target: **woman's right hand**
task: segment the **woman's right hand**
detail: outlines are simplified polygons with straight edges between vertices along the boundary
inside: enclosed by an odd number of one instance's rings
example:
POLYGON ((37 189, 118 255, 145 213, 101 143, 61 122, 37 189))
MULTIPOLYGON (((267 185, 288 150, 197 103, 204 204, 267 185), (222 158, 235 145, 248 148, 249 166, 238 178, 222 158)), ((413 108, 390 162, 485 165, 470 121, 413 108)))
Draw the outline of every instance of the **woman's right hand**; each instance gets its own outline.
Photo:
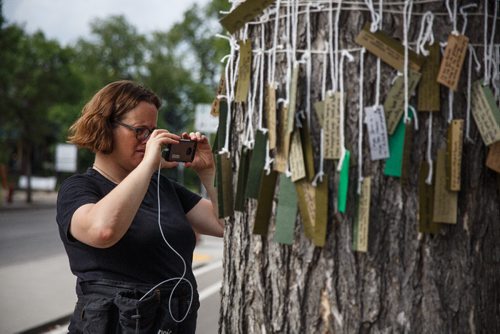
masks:
POLYGON ((178 144, 181 137, 175 134, 171 133, 167 130, 163 129, 156 129, 147 140, 146 147, 143 160, 145 163, 149 163, 153 171, 157 170, 159 165, 161 169, 166 168, 174 168, 178 166, 178 162, 174 162, 166 161, 162 156, 162 152, 164 147, 169 144, 178 144))

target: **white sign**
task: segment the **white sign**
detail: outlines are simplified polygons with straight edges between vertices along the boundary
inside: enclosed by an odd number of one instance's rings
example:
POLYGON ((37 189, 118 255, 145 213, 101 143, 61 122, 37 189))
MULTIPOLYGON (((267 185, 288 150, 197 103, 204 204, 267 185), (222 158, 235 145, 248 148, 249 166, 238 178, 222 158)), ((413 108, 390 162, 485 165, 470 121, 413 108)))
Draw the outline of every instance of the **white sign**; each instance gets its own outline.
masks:
POLYGON ((367 129, 369 140, 371 160, 377 160, 386 159, 390 156, 389 152, 388 137, 384 109, 382 105, 377 106, 365 107, 365 122, 367 126, 367 129))
POLYGON ((211 104, 197 104, 195 112, 195 130, 198 131, 205 133, 203 134, 215 133, 217 130, 219 122, 219 118, 211 115, 211 104))
POLYGON ((77 147, 72 144, 57 144, 56 149, 55 170, 58 172, 76 172, 77 168, 77 147))

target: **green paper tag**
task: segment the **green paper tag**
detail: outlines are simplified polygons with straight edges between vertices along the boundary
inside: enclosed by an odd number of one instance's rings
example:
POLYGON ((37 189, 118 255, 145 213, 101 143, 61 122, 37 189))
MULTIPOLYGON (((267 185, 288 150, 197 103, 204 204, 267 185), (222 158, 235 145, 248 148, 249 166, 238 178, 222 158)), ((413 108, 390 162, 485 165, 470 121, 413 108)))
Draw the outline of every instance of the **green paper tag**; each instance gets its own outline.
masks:
POLYGON ((295 224, 297 216, 297 196, 294 183, 284 174, 280 174, 278 203, 276 217, 276 228, 274 238, 275 241, 283 244, 293 245, 294 237, 295 224))
POLYGON ((350 151, 346 150, 340 173, 340 177, 338 189, 338 211, 344 214, 346 207, 348 189, 349 177, 350 155, 350 151))
POLYGON ((265 164, 266 149, 267 137, 267 133, 257 130, 255 137, 255 144, 250 162, 248 173, 246 192, 245 193, 246 198, 257 198, 259 193, 259 189, 261 181, 262 172, 265 164))
POLYGON ((312 141, 312 137, 309 130, 308 126, 305 121, 300 131, 302 144, 303 145, 304 161, 306 172, 307 179, 312 182, 315 176, 314 161, 314 151, 312 141))
POLYGON ((425 46, 429 51, 429 55, 427 56, 422 68, 422 76, 418 88, 418 112, 436 112, 440 110, 440 86, 436 79, 440 64, 440 44, 436 42, 431 45, 426 44, 425 46))
POLYGON ((325 245, 326 239, 328 216, 328 176, 326 173, 323 177, 323 181, 317 184, 315 191, 315 204, 316 212, 315 216, 314 235, 313 242, 315 246, 322 247, 325 245))
POLYGON ((216 153, 224 147, 226 135, 227 126, 228 108, 227 103, 228 102, 224 101, 220 104, 219 109, 219 122, 217 134, 217 148, 214 152, 216 153))
POLYGON ((227 29, 230 34, 234 34, 238 29, 242 28, 245 24, 259 15, 270 5, 275 1, 273 0, 253 0, 249 1, 245 1, 238 5, 235 9, 225 16, 220 20, 221 25, 226 29, 227 29))
POLYGON ((222 155, 216 155, 217 173, 217 185, 218 205, 219 217, 222 218, 232 216, 234 212, 233 199, 232 172, 232 164, 230 159, 226 153, 222 155))
POLYGON ((435 183, 434 190, 433 215, 433 222, 439 223, 457 224, 457 210, 458 192, 450 191, 448 188, 446 180, 446 148, 440 148, 438 152, 436 167, 435 183))
POLYGON ((267 175, 265 171, 262 171, 262 182, 260 186, 257 206, 254 226, 253 233, 265 236, 268 232, 269 222, 271 218, 276 182, 278 173, 273 171, 268 175, 267 175))
POLYGON ((422 162, 419 174, 419 184, 418 188, 419 204, 419 213, 418 217, 419 221, 418 230, 421 233, 428 233, 435 234, 439 232, 439 224, 433 222, 433 212, 434 190, 434 186, 433 181, 431 184, 427 184, 426 181, 429 171, 429 165, 426 161, 422 162))
MULTIPOLYGON (((384 171, 384 175, 390 176, 401 177, 402 172, 403 158, 404 147, 405 139, 406 125, 404 122, 404 118, 401 119, 393 134, 389 138, 389 145, 390 157, 386 161, 384 171)), ((412 116, 411 111, 409 115, 410 119, 412 116)))
POLYGON ((251 158, 252 150, 244 146, 241 155, 239 168, 238 173, 237 189, 235 201, 235 210, 242 212, 244 211, 245 197, 245 192, 248 175, 249 165, 251 158))

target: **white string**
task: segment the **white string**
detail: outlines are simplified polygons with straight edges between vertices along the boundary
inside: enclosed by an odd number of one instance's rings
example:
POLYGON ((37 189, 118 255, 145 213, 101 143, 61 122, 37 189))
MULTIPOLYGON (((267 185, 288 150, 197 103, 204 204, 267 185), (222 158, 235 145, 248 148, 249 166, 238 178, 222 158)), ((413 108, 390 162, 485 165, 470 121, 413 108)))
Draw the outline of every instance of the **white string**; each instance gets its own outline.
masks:
POLYGON ((343 162, 345 158, 346 151, 345 146, 345 137, 344 130, 345 116, 344 85, 343 70, 343 66, 344 58, 347 57, 349 62, 353 62, 354 58, 350 53, 344 50, 341 55, 339 67, 339 75, 340 97, 340 110, 339 125, 340 129, 339 130, 340 148, 341 152, 339 162, 337 167, 337 171, 340 171, 342 168, 343 162))
MULTIPOLYGON (((262 58, 258 63, 259 66, 256 72, 260 80, 259 91, 259 125, 258 129, 262 130, 263 129, 263 125, 264 99, 264 94, 263 96, 264 90, 264 57, 262 57, 262 58)), ((265 46, 265 25, 262 25, 261 34, 261 45, 265 46)))
POLYGON ((334 32, 335 38, 334 42, 335 50, 334 59, 335 57, 335 82, 334 89, 332 90, 336 91, 338 89, 339 81, 339 27, 339 22, 341 10, 342 2, 342 0, 338 0, 336 13, 335 20, 335 28, 334 32))
POLYGON ((433 26, 434 15, 431 11, 427 11, 422 18, 419 36, 417 40, 417 45, 416 50, 417 54, 421 53, 425 56, 429 56, 429 51, 423 48, 428 41, 430 46, 434 43, 433 26))
POLYGON ((457 0, 454 0, 453 5, 453 12, 450 6, 449 0, 446 0, 446 6, 450 19, 451 22, 453 26, 453 29, 451 33, 454 35, 459 35, 457 28, 457 0))
POLYGON ((414 129, 418 131, 419 129, 419 127, 418 114, 416 110, 413 106, 409 105, 409 108, 412 113, 414 122, 414 129))
POLYGON ((270 157, 270 151, 269 144, 269 140, 267 140, 266 143, 266 150, 265 161, 264 170, 266 171, 266 175, 269 175, 271 172, 271 166, 274 160, 274 159, 270 157))
MULTIPOLYGON (((493 47, 496 30, 496 23, 498 12, 498 0, 494 0, 494 15, 492 27, 492 33, 490 39, 490 43, 488 49, 488 54, 489 62, 487 67, 485 63, 485 69, 488 73, 488 79, 486 83, 485 81, 485 85, 490 83, 491 77, 492 77, 493 65, 493 47)), ((486 46, 485 44, 485 48, 486 50, 486 46)), ((487 7, 486 4, 485 7, 487 7)))
POLYGON ((322 127, 320 130, 320 153, 319 166, 319 170, 315 176, 312 182, 312 186, 316 187, 318 183, 318 181, 321 182, 323 181, 324 171, 324 131, 322 127))
POLYGON ((357 190, 358 196, 361 192, 361 190, 363 179, 363 156, 362 158, 363 150, 363 120, 364 98, 363 94, 364 94, 363 88, 364 84, 364 60, 366 49, 363 48, 360 54, 359 67, 360 65, 359 86, 359 91, 358 128, 359 133, 358 140, 358 183, 357 190))
POLYGON ((464 10, 471 8, 476 8, 477 6, 477 4, 468 4, 460 7, 460 12, 463 17, 463 25, 461 34, 464 35, 465 35, 466 30, 468 21, 467 17, 469 13, 464 10))
MULTIPOLYGON (((312 53, 308 52, 303 54, 303 58, 305 58, 306 62, 306 86, 307 84, 306 93, 306 109, 307 125, 308 129, 311 129, 311 87, 312 65, 311 54, 312 53)), ((306 34, 307 46, 307 50, 311 50, 311 34, 310 13, 310 9, 311 5, 309 4, 307 7, 306 23, 307 27, 306 34)))
MULTIPOLYGON (((281 0, 277 0, 276 5, 275 23, 274 28, 274 33, 272 51, 272 62, 268 65, 270 68, 271 73, 268 79, 271 82, 276 82, 275 78, 276 60, 276 50, 278 43, 279 20, 280 14, 280 6, 281 0)), ((264 24, 261 25, 264 26, 264 24)))
MULTIPOLYGON (((381 60, 378 56, 377 58, 376 65, 376 77, 375 98, 375 106, 379 106, 380 104, 380 96, 381 76, 381 60)), ((383 0, 379 0, 379 29, 382 30, 383 20, 383 0)))
POLYGON ((425 182, 429 185, 433 184, 432 183, 433 171, 433 161, 431 153, 432 147, 432 142, 433 112, 429 112, 428 128, 427 149, 427 154, 426 152, 428 166, 429 168, 428 174, 425 182))
POLYGON ((333 40, 333 8, 333 1, 330 1, 329 10, 329 29, 328 42, 327 44, 329 47, 330 72, 331 76, 332 91, 335 91, 337 89, 335 85, 336 85, 334 70, 335 71, 334 59, 333 40))
MULTIPOLYGON (((321 100, 324 101, 325 101, 326 95, 326 80, 328 63, 327 58, 327 53, 326 51, 323 55, 323 64, 322 81, 321 100)), ((325 50, 328 50, 329 48, 329 43, 327 42, 325 42, 325 50)))
POLYGON ((409 55, 408 36, 410 20, 413 3, 413 0, 408 0, 405 2, 403 18, 404 40, 403 45, 404 43, 404 74, 403 72, 404 78, 404 123, 408 123, 411 121, 408 116, 409 99, 408 84, 408 67, 409 59, 408 61, 409 55))
POLYGON ((293 62, 291 60, 291 50, 289 41, 290 41, 291 18, 290 11, 290 6, 289 6, 285 9, 287 10, 286 25, 286 41, 287 47, 286 58, 287 62, 286 73, 286 104, 287 106, 290 101, 290 90, 291 82, 292 70, 292 66, 293 62))
POLYGON ((473 140, 470 136, 470 125, 471 103, 471 91, 472 69, 472 64, 473 56, 474 52, 475 52, 473 47, 469 45, 468 73, 467 80, 467 96, 466 117, 466 122, 465 137, 466 141, 470 142, 472 144, 473 140))
POLYGON ((483 34, 484 32, 484 60, 483 64, 484 68, 484 74, 483 85, 487 85, 489 81, 489 77, 488 68, 489 68, 488 61, 488 51, 487 47, 488 41, 487 35, 488 37, 488 8, 487 1, 485 1, 484 8, 484 29, 483 34))
POLYGON ((453 119, 453 109, 454 97, 454 93, 452 89, 449 89, 448 98, 448 116, 447 121, 449 125, 453 119))
POLYGON ((370 31, 373 33, 377 31, 380 21, 381 20, 380 17, 375 11, 373 3, 373 0, 364 0, 364 1, 370 12, 371 18, 371 19, 370 31))

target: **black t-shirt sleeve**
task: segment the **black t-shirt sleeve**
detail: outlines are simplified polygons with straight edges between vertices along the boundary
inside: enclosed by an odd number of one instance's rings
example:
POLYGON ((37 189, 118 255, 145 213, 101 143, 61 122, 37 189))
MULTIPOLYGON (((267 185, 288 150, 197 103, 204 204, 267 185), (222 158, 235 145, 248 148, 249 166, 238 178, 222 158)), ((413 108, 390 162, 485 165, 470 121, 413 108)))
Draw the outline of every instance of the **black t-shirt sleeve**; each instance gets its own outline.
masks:
POLYGON ((85 175, 76 175, 67 179, 62 185, 58 193, 57 206, 57 222, 61 229, 65 232, 64 235, 67 239, 67 241, 76 241, 69 233, 69 228, 73 214, 77 209, 83 205, 91 203, 96 203, 103 197, 97 186, 92 183, 85 175))
POLYGON ((185 214, 187 214, 202 198, 201 196, 189 190, 180 184, 174 181, 171 181, 173 185, 182 206, 185 214))

